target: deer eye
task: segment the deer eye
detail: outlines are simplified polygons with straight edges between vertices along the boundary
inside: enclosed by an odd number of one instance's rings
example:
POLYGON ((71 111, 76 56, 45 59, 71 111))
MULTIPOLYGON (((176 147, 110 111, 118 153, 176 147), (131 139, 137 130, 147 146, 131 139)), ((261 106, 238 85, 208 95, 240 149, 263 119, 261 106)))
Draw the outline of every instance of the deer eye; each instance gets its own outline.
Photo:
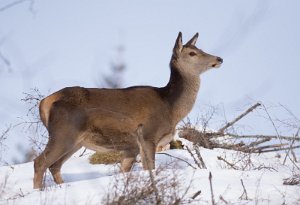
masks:
POLYGON ((194 52, 190 52, 189 55, 191 56, 195 56, 197 54, 194 52))

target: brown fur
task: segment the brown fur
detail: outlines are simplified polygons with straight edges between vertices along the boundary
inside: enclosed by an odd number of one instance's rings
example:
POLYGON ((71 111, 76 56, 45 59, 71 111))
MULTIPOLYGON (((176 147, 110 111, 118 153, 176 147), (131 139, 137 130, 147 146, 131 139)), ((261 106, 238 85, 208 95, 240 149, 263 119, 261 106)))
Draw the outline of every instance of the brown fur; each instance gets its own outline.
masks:
POLYGON ((143 124, 143 133, 145 149, 145 153, 149 158, 150 163, 146 166, 142 154, 142 160, 144 168, 154 169, 154 165, 155 149, 160 146, 164 146, 172 140, 177 123, 189 113, 193 106, 200 84, 199 75, 211 67, 222 63, 218 58, 205 53, 194 46, 198 36, 197 33, 184 47, 182 44, 181 33, 179 33, 174 49, 170 65, 171 67, 171 75, 169 83, 165 87, 159 88, 147 86, 142 86, 119 89, 105 89, 74 87, 67 87, 43 99, 40 104, 40 116, 49 133, 49 141, 44 151, 34 160, 34 188, 41 188, 43 175, 48 167, 53 176, 56 183, 63 183, 60 171, 62 164, 74 153, 83 146, 99 152, 105 152, 113 150, 121 151, 123 155, 121 166, 122 171, 129 171, 134 163, 136 156, 140 151, 134 134, 139 124, 143 124), (198 54, 193 57, 189 55, 190 50, 198 54))

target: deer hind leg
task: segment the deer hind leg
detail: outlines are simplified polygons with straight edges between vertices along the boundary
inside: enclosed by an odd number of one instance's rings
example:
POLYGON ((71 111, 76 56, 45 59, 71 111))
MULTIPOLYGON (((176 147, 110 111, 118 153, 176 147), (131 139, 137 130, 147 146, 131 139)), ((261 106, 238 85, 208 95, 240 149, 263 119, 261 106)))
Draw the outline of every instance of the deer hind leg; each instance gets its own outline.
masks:
MULTIPOLYGON (((43 188, 43 177, 47 169, 53 165, 57 162, 59 165, 59 163, 63 164, 64 160, 64 156, 66 156, 67 157, 70 152, 72 152, 73 148, 77 145, 71 142, 72 141, 60 143, 56 141, 50 140, 47 145, 45 149, 34 161, 34 176, 33 185, 35 189, 39 188, 39 189, 43 188), (62 158, 63 158, 61 162, 58 161, 62 158)), ((56 172, 57 173, 55 176, 56 180, 60 181, 59 176, 61 179, 60 173, 56 172)), ((62 137, 61 135, 60 138, 62 137)))
POLYGON ((81 147, 80 141, 79 140, 80 136, 78 131, 74 128, 72 129, 56 129, 49 138, 48 144, 43 152, 34 161, 34 178, 33 182, 34 188, 39 188, 39 189, 43 188, 43 177, 47 169, 48 168, 52 167, 52 170, 50 170, 53 176, 56 183, 61 182, 62 184, 62 179, 60 174, 60 168, 65 161, 76 151, 81 147), (59 169, 53 169, 58 167, 59 169))
POLYGON ((34 171, 33 188, 36 189, 42 189, 43 185, 43 177, 45 172, 47 168, 46 168, 44 160, 46 157, 44 152, 42 152, 34 161, 34 171))
MULTIPOLYGON (((81 113, 76 112, 76 107, 73 107, 62 102, 55 102, 52 106, 49 121, 48 128, 50 137, 47 145, 45 149, 40 156, 37 157, 34 161, 34 181, 33 179, 34 188, 42 188, 43 184, 43 176, 46 171, 46 169, 53 165, 62 158, 61 165, 63 164, 64 160, 64 156, 68 157, 68 153, 72 151, 76 146, 80 144, 80 139, 79 130, 82 126, 82 123, 85 119, 80 115, 81 113)), ((62 181, 59 171, 56 172, 52 169, 55 174, 55 177, 58 182, 62 181)), ((59 166, 59 161, 58 163, 56 166, 59 166)))
POLYGON ((64 183, 64 182, 61 175, 61 168, 64 163, 65 162, 76 152, 83 146, 80 144, 79 144, 77 145, 64 155, 58 160, 52 164, 49 168, 50 171, 56 184, 60 184, 64 183))

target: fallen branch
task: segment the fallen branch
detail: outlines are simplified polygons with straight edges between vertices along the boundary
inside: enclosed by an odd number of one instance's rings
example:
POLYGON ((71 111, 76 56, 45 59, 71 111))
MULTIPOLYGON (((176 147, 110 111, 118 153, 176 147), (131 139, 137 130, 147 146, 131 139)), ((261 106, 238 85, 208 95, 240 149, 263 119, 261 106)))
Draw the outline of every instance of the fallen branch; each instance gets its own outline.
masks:
POLYGON ((229 133, 223 134, 225 135, 220 135, 220 133, 216 133, 215 137, 222 137, 226 136, 231 137, 238 139, 243 138, 255 138, 259 139, 263 138, 280 139, 290 141, 300 141, 300 138, 298 137, 281 136, 269 135, 238 135, 229 133))
POLYGON ((272 152, 285 150, 289 150, 287 154, 295 149, 300 148, 300 146, 294 146, 294 142, 299 142, 300 140, 298 136, 300 128, 298 130, 297 134, 293 137, 284 136, 280 136, 278 130, 276 130, 277 135, 241 135, 229 133, 224 133, 225 130, 232 126, 238 121, 258 107, 263 105, 259 103, 256 103, 232 121, 228 123, 222 128, 215 132, 206 132, 206 130, 199 131, 193 128, 189 127, 182 129, 179 133, 179 137, 186 139, 192 142, 196 145, 209 149, 219 148, 223 149, 239 151, 246 153, 255 153, 272 152), (273 144, 263 145, 263 143, 269 142, 272 140, 279 140, 281 144, 273 144), (233 142, 237 139, 246 139, 246 143, 240 140, 237 142, 233 142), (217 140, 221 138, 224 138, 224 140, 217 140), (229 141, 229 144, 224 142, 229 141), (283 143, 285 142, 289 141, 289 143, 283 143), (256 138, 256 141, 252 140, 256 138))
POLYGON ((291 176, 293 177, 285 178, 283 181, 283 185, 300 185, 300 174, 296 174, 296 175, 291 176))
MULTIPOLYGON (((289 147, 284 147, 286 148, 277 148, 269 150, 264 150, 257 152, 253 152, 256 153, 264 153, 269 152, 282 151, 290 149, 289 147)), ((295 149, 300 148, 300 144, 299 146, 296 146, 292 147, 291 149, 295 149)))

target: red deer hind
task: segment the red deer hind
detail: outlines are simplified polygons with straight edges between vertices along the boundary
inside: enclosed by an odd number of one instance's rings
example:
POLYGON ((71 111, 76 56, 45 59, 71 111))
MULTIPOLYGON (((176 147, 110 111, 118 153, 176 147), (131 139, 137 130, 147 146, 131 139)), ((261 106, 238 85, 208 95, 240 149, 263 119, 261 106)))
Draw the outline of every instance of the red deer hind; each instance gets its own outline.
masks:
POLYGON ((107 89, 72 87, 68 87, 58 91, 43 99, 40 104, 40 116, 42 121, 49 133, 49 140, 44 151, 34 160, 34 177, 33 182, 34 188, 42 188, 43 184, 43 176, 48 167, 56 183, 64 183, 60 171, 64 162, 82 147, 84 147, 100 152, 105 152, 115 150, 122 152, 121 170, 125 172, 130 170, 134 162, 136 157, 140 152, 137 139, 131 134, 135 132, 139 124, 143 125, 144 150, 141 154, 142 163, 144 169, 153 169, 155 165, 155 151, 157 147, 164 146, 172 140, 177 123, 185 117, 191 110, 195 102, 200 85, 200 74, 208 70, 213 67, 219 67, 223 61, 221 58, 206 53, 196 47, 195 44, 198 37, 198 33, 189 41, 184 46, 182 43, 182 36, 181 31, 177 37, 170 63, 171 74, 168 84, 164 87, 138 86, 121 89, 107 89), (145 159, 144 152, 149 159, 145 159), (150 162, 147 166, 146 160, 150 162))

